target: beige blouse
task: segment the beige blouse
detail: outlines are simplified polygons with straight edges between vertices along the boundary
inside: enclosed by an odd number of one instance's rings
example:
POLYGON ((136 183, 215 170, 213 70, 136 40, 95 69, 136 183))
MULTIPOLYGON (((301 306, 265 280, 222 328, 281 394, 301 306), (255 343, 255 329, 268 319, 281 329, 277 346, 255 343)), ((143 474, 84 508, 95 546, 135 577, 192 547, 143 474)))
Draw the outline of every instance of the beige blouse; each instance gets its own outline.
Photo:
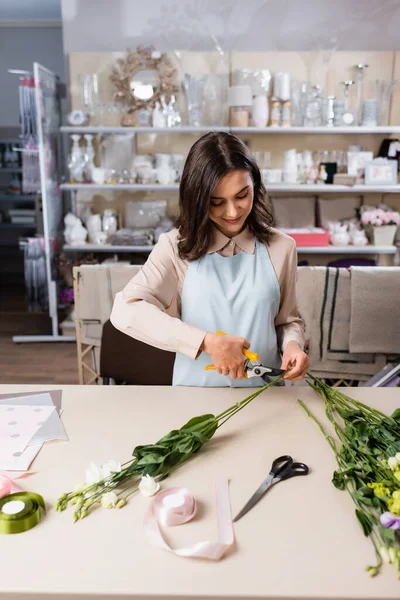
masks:
MULTIPOLYGON (((161 349, 181 353, 193 359, 199 355, 200 347, 207 332, 181 320, 181 300, 183 284, 189 263, 179 257, 177 248, 178 238, 178 230, 173 230, 166 234, 162 234, 145 264, 126 286, 124 290, 116 295, 110 320, 116 328, 132 337, 161 349)), ((267 248, 280 288, 281 297, 279 311, 275 318, 279 349, 283 352, 288 342, 295 341, 304 349, 304 324, 298 313, 296 302, 296 280, 297 258, 295 240, 273 228, 274 236, 267 248)), ((241 252, 255 253, 255 238, 251 231, 247 228, 231 240, 213 225, 213 233, 208 253, 217 252, 226 258, 241 252)), ((226 332, 235 336, 234 331, 226 332)))

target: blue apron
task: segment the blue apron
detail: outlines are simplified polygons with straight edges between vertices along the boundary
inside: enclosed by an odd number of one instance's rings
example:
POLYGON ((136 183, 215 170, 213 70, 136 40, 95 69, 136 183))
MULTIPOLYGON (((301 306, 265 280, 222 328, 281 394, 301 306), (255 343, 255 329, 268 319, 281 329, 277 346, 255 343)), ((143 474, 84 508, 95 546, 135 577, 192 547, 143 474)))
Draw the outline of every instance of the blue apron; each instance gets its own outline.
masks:
MULTIPOLYGON (((266 246, 257 240, 254 253, 242 252, 230 257, 224 257, 215 252, 189 263, 183 286, 181 317, 183 321, 211 333, 221 330, 230 335, 241 336, 251 342, 251 350, 258 353, 260 361, 265 365, 279 368, 281 364, 274 321, 279 310, 280 302, 280 289, 266 246)), ((174 368, 173 385, 179 386, 242 387, 261 387, 265 382, 259 377, 240 380, 234 380, 215 371, 205 371, 204 367, 212 362, 209 355, 203 352, 195 361, 177 352, 174 368)))

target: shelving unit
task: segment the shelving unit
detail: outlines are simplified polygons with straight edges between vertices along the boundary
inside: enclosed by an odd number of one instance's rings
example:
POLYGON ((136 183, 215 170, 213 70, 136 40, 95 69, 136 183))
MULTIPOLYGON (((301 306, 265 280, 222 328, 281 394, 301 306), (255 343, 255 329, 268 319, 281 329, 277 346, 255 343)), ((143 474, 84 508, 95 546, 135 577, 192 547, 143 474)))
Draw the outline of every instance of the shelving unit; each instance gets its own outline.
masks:
MULTIPOLYGON (((170 128, 103 126, 93 126, 81 127, 64 126, 59 129, 64 134, 78 133, 105 134, 152 134, 156 135, 169 134, 201 134, 211 131, 227 131, 241 136, 249 134, 278 135, 288 135, 292 134, 307 135, 381 135, 400 134, 400 126, 388 126, 366 127, 359 126, 339 127, 266 127, 262 128, 254 127, 241 128, 237 127, 195 127, 185 126, 170 128)), ((297 193, 312 194, 365 194, 369 193, 388 194, 400 193, 400 185, 383 186, 359 185, 351 186, 327 184, 282 184, 267 184, 267 192, 271 194, 297 193)), ((178 192, 179 184, 164 185, 156 184, 73 184, 65 183, 60 186, 61 190, 74 193, 83 190, 94 192, 99 191, 120 191, 143 192, 151 191, 170 192, 178 192)), ((397 250, 396 246, 368 246, 364 247, 346 246, 327 246, 323 247, 297 247, 298 255, 372 255, 379 256, 396 254, 397 250)), ((88 244, 77 246, 64 245, 64 252, 105 252, 128 253, 149 253, 153 247, 137 247, 88 244)))

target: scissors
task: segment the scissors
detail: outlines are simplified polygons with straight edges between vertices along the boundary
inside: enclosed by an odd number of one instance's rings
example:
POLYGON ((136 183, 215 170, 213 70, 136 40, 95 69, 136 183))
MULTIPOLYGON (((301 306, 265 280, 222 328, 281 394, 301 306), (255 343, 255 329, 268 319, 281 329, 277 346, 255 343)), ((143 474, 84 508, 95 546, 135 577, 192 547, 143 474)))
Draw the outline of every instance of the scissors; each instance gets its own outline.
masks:
POLYGON ((288 455, 283 455, 273 461, 270 472, 267 477, 257 490, 234 519, 233 522, 237 522, 241 518, 250 510, 254 507, 271 486, 279 482, 292 477, 308 475, 309 469, 306 464, 299 462, 294 462, 292 457, 288 455))
MULTIPOLYGON (((285 370, 266 366, 259 361, 259 355, 244 348, 241 349, 246 358, 244 364, 244 374, 245 378, 261 377, 265 382, 269 383, 271 380, 271 376, 276 377, 285 373, 285 370)), ((216 370, 216 366, 212 364, 204 367, 205 370, 216 370)), ((226 334, 221 331, 215 332, 219 335, 225 336, 226 334)))

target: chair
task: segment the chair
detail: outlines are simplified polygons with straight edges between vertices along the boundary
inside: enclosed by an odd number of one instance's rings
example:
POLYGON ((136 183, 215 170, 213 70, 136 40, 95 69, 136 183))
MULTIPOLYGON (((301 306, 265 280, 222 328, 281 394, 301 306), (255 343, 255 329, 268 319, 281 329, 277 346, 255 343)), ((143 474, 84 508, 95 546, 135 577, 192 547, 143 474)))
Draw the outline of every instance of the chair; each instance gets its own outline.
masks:
POLYGON ((151 385, 155 386, 172 385, 173 368, 175 359, 175 353, 158 349, 135 339, 121 332, 114 327, 109 319, 104 323, 102 332, 100 358, 100 375, 103 380, 103 384, 108 385, 111 378, 118 384, 124 383, 132 385, 151 385))

